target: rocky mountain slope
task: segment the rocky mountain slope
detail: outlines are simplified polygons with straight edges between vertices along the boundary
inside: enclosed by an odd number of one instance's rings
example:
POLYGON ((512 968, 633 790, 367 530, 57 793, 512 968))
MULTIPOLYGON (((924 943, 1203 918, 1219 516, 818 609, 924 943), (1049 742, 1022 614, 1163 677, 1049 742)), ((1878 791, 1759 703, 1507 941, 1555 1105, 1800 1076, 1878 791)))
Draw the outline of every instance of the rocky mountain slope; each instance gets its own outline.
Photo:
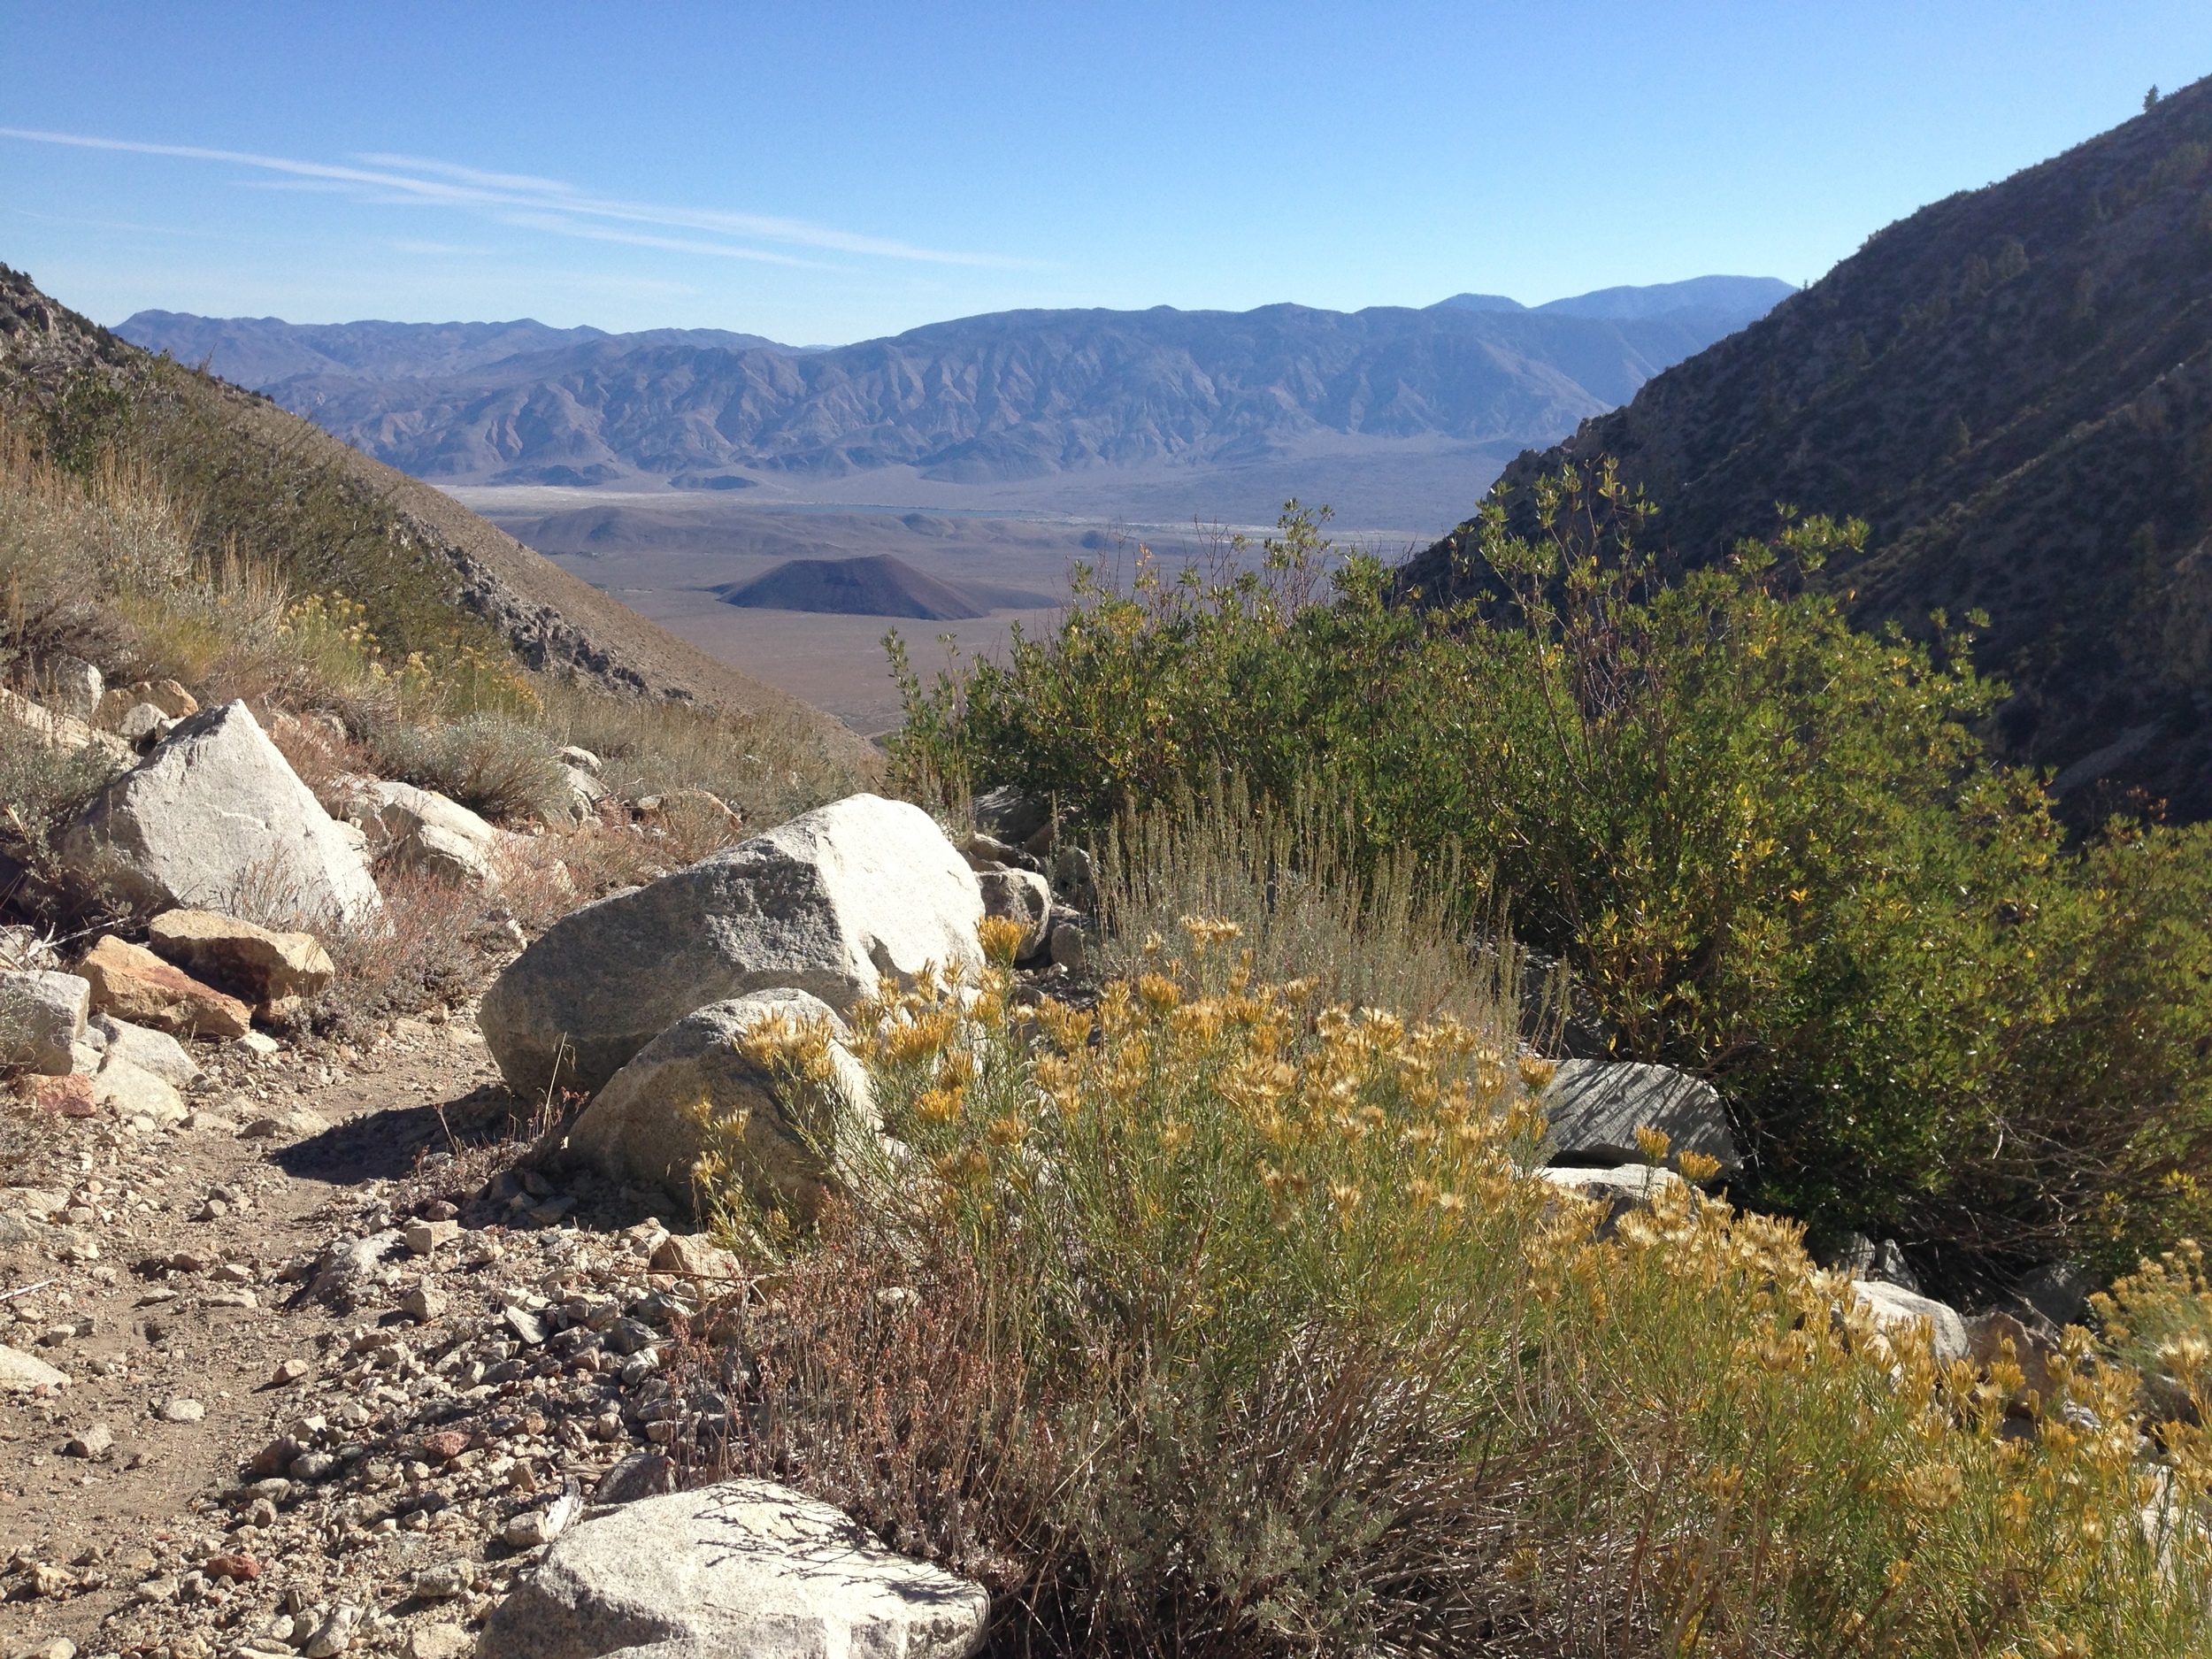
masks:
POLYGON ((381 527, 388 558, 436 572, 452 604, 490 623, 533 668, 569 672, 608 689, 786 714, 818 731, 823 741, 864 760, 864 747, 834 719, 726 664, 634 613, 435 490, 355 450, 255 394, 157 360, 42 294, 27 276, 0 266, 0 405, 93 433, 108 426, 189 416, 222 434, 225 443, 295 478, 310 477, 357 503, 364 518, 381 527))
MULTIPOLYGON (((328 325, 296 325, 274 318, 213 319, 158 310, 136 312, 116 328, 118 336, 150 350, 165 351, 180 362, 199 365, 239 385, 262 390, 300 375, 331 374, 373 380, 442 375, 479 368, 520 354, 557 350, 617 337, 589 326, 559 329, 526 319, 505 322, 423 324, 369 320, 328 325)), ((738 349, 793 350, 763 336, 710 329, 668 329, 623 337, 635 343, 673 343, 738 349)))
MULTIPOLYGON (((1869 521, 1864 557, 1821 573, 1866 625, 1893 618, 1916 630, 1940 607, 1955 623, 1978 606, 1991 616, 1978 659, 2016 686, 1996 733, 2010 755, 2053 766, 2078 818, 2142 788, 2190 818, 2212 813, 2212 81, 2203 81, 2065 154, 1981 190, 1955 195, 1881 231, 1824 279, 1748 328, 1655 378, 1624 408, 1587 421, 1563 444, 1519 457, 1501 481, 1512 489, 1561 465, 1609 455, 1658 504, 1655 532, 1678 565, 1718 559, 1737 538, 1772 529, 1777 502, 1869 521)), ((1432 594, 1449 589, 1456 533, 1409 564, 1407 579, 1432 594)))
MULTIPOLYGON (((973 483, 1159 460, 1243 464, 1317 432, 1401 439, 1540 441, 1628 397, 1650 376, 1759 314, 1773 297, 1762 290, 1633 315, 1617 300, 1601 314, 1381 307, 1349 314, 1280 304, 1248 312, 1018 311, 928 326, 895 337, 817 352, 704 340, 684 331, 595 338, 484 362, 462 357, 491 346, 455 340, 450 370, 394 373, 346 365, 286 372, 307 357, 278 351, 266 327, 144 312, 123 326, 127 336, 189 360, 198 349, 218 372, 254 374, 274 399, 377 458, 420 477, 473 482, 593 484, 634 480, 741 488, 750 472, 831 476, 885 466, 913 466, 927 480, 973 483), (224 330, 237 330, 237 356, 226 356, 224 330)), ((286 340, 336 359, 346 331, 298 331, 286 340)), ((347 325, 367 339, 391 325, 347 325)))

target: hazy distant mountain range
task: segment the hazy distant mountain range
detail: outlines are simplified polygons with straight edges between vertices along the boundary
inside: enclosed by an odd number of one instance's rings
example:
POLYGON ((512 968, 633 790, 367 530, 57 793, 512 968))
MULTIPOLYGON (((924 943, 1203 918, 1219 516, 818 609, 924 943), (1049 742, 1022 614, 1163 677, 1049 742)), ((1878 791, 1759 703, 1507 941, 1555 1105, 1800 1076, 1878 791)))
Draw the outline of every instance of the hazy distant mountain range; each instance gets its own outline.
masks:
POLYGON ((1107 466, 1246 465, 1333 435, 1513 445, 1549 442, 1631 397, 1649 378, 1761 316, 1793 288, 1774 279, 1710 277, 1655 288, 1609 289, 1530 309, 1495 296, 1461 295, 1425 309, 1379 307, 1348 314, 1283 303, 1246 311, 1022 311, 977 316, 835 349, 801 349, 721 330, 555 330, 535 322, 420 325, 378 322, 312 326, 144 311, 116 333, 260 390, 371 455, 419 477, 458 484, 611 484, 735 488, 900 466, 931 482, 974 485, 1107 466))

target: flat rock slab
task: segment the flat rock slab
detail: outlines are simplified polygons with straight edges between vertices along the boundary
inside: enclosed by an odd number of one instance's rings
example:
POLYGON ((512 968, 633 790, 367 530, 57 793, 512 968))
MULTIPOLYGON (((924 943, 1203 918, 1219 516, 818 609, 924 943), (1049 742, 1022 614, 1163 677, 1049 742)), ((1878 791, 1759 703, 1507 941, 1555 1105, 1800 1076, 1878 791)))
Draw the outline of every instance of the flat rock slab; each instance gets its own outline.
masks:
POLYGON ((841 1012, 885 982, 907 986, 926 967, 973 972, 983 965, 977 932, 984 910, 975 875, 928 814, 911 805, 861 794, 818 809, 649 885, 587 905, 564 918, 509 965, 483 997, 478 1023, 510 1087, 539 1096, 552 1084, 595 1094, 649 1043, 696 1008, 762 989, 803 989, 841 1012))
POLYGON ((245 1003, 197 980, 144 949, 111 935, 100 939, 78 965, 81 975, 89 982, 91 1005, 97 1012, 167 1033, 231 1039, 242 1037, 250 1030, 251 1011, 245 1003))
POLYGON ((1741 1159, 1719 1096, 1709 1084, 1665 1065, 1569 1059, 1558 1063, 1555 1077, 1542 1102, 1557 1156, 1629 1164, 1643 1157, 1633 1133, 1639 1126, 1655 1128, 1669 1136, 1672 1155, 1693 1151, 1717 1160, 1724 1171, 1740 1169, 1741 1159))
POLYGON ((150 948, 158 956, 266 1010, 284 1012, 327 988, 336 978, 336 967, 321 943, 309 933, 268 930, 250 922, 211 910, 179 909, 155 917, 148 928, 150 948))
POLYGON ((537 1571, 487 1621, 479 1659, 596 1659, 625 1650, 742 1655, 747 1659, 964 1659, 981 1645, 989 1609, 985 1589, 931 1565, 888 1552, 837 1509, 770 1482, 744 1479, 629 1502, 611 1515, 577 1525, 553 1545, 537 1571))

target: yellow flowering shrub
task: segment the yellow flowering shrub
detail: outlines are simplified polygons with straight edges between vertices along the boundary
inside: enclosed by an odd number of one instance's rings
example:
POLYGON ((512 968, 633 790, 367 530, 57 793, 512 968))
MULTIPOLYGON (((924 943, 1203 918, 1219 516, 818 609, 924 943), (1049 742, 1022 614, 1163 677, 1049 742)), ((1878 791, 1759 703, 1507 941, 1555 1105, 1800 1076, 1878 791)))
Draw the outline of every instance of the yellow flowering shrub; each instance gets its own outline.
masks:
MULTIPOLYGON (((846 1164, 847 1195, 733 1316, 730 1464, 808 1486, 894 1540, 989 1582, 1009 1647, 1110 1652, 2132 1655, 2212 1652, 2206 1470, 2188 1431, 2143 1439, 2133 1371, 2100 1359, 2078 1331, 2039 1395, 2016 1362, 1938 1364, 1924 1326, 1888 1330, 1802 1252, 1798 1227, 1670 1184, 1648 1208, 1614 1214, 1539 1179, 1547 1064, 1521 1055, 1508 1020, 1414 1020, 1317 1004, 1309 986, 1258 982, 1230 926, 1191 918, 1179 954, 1162 948, 1088 1009, 1017 1001, 1003 950, 972 984, 926 978, 854 1011, 852 1041, 892 1143, 846 1164)), ((796 1087, 821 1079, 820 1033, 755 1040, 796 1087)))

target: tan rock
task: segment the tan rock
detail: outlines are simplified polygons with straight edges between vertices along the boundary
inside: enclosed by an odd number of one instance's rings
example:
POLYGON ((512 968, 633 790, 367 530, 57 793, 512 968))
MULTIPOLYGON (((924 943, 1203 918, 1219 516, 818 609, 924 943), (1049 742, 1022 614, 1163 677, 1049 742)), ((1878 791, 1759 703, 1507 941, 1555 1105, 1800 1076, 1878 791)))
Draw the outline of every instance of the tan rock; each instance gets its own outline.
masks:
POLYGON ((0 718, 32 733, 48 748, 62 753, 73 753, 91 745, 119 767, 133 764, 136 758, 127 744, 111 733, 96 730, 89 724, 67 714, 57 712, 5 688, 0 688, 0 718))
POLYGON ((251 1028, 250 1012, 246 1004, 188 976, 150 951, 111 935, 101 939, 79 965, 79 973, 92 985, 92 1008, 116 1018, 176 1034, 196 1034, 221 1038, 240 1038, 251 1028))
POLYGON ((167 719, 180 719, 198 711, 200 704, 178 681, 172 679, 151 682, 142 681, 126 687, 118 687, 105 690, 94 718, 95 723, 112 730, 134 707, 151 704, 167 719))
POLYGON ((260 1008, 266 1017, 289 1013, 303 1000, 320 994, 336 979, 336 967, 320 942, 306 933, 278 933, 211 910, 179 909, 157 916, 149 926, 150 944, 159 956, 260 1008))
POLYGON ((671 1235, 663 1240, 651 1255, 649 1264, 653 1271, 707 1280, 733 1280, 740 1271, 737 1257, 698 1235, 671 1235))

